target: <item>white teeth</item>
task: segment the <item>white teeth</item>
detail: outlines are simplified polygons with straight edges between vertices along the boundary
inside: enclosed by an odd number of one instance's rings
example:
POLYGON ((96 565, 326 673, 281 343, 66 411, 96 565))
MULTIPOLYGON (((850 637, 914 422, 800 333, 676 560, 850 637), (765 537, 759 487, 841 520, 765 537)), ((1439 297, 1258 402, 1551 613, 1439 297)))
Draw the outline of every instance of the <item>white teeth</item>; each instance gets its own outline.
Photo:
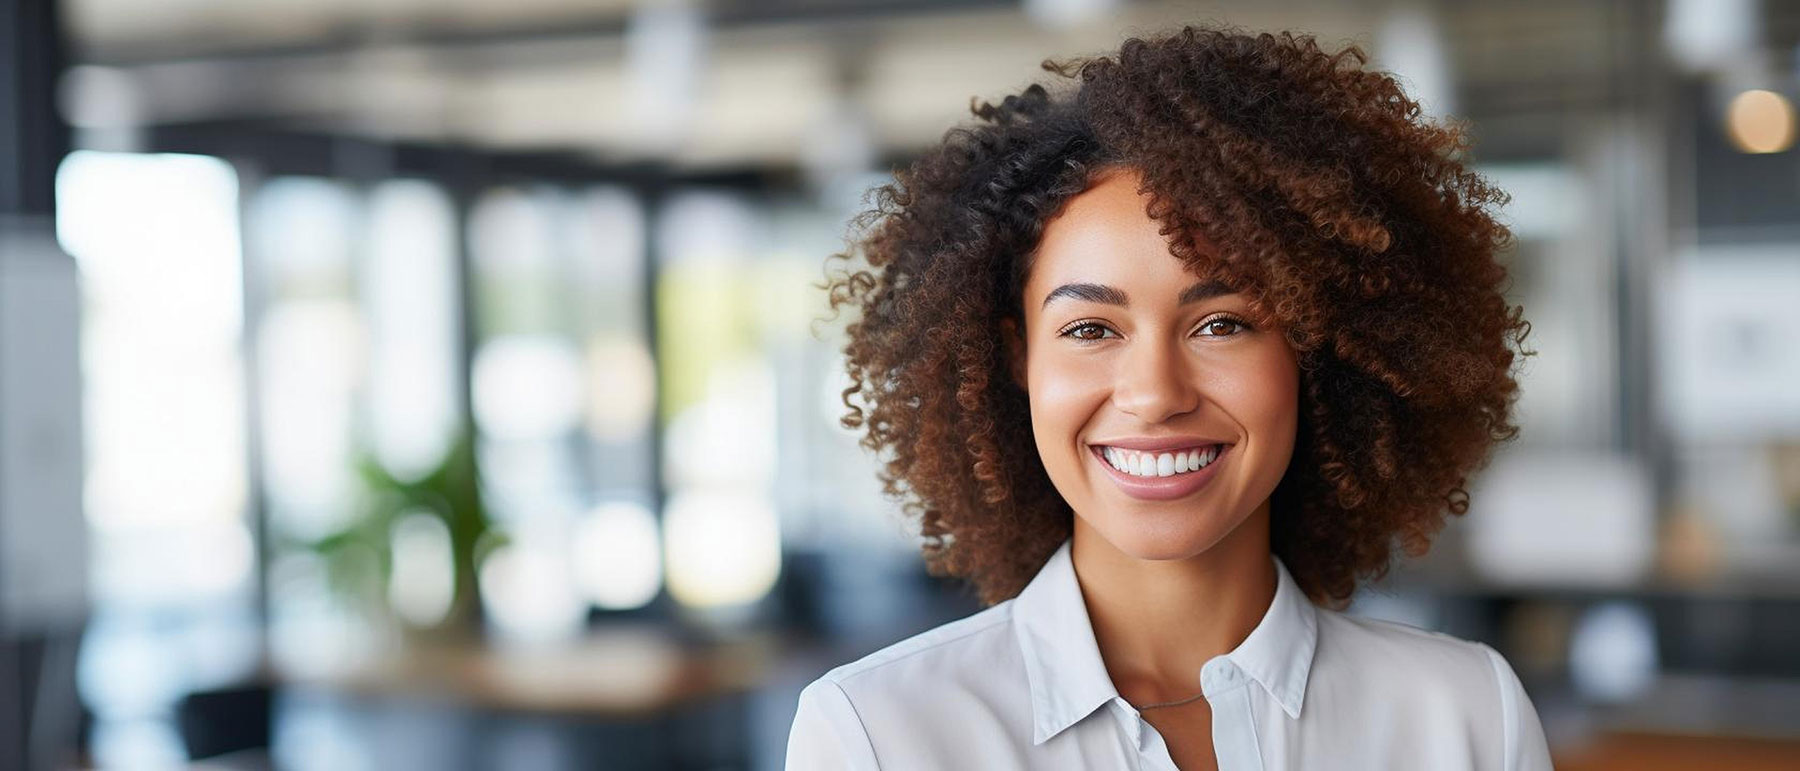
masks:
POLYGON ((1102 454, 1107 463, 1121 472, 1142 477, 1165 477, 1199 470, 1211 464, 1218 456, 1222 447, 1216 445, 1184 452, 1155 454, 1124 450, 1112 447, 1104 447, 1102 454))

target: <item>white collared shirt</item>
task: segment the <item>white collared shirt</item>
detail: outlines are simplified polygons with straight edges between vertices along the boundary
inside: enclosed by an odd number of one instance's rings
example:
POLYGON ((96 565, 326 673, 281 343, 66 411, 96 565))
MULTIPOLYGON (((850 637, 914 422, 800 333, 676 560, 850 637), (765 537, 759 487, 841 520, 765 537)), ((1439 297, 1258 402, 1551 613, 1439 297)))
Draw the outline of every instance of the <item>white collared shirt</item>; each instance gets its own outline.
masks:
MULTIPOLYGON (((899 642, 825 674, 802 691, 786 754, 789 771, 819 769, 1155 769, 1177 769, 1158 731, 1119 695, 1103 666, 1065 540, 1018 597, 899 642)), ((1360 618, 1317 607, 1306 598, 1279 558, 1274 558, 1278 575, 1276 596, 1256 628, 1234 651, 1209 659, 1196 678, 1211 707, 1213 746, 1221 771, 1292 769, 1476 769, 1502 771, 1551 769, 1550 757, 1537 714, 1510 665, 1489 646, 1396 623, 1360 618)))

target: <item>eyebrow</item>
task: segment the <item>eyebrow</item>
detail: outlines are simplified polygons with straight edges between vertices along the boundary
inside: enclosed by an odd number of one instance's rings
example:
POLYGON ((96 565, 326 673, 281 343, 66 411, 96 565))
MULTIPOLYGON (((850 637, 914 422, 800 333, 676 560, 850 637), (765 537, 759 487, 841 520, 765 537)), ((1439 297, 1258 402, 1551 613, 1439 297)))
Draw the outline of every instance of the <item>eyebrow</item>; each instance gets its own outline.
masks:
MULTIPOLYGON (((1041 307, 1046 307, 1057 298, 1068 298, 1110 305, 1129 306, 1128 296, 1124 291, 1108 285, 1088 283, 1068 283, 1060 286, 1048 293, 1041 307)), ((1182 291, 1178 297, 1178 305, 1183 305, 1233 293, 1233 289, 1218 281, 1203 281, 1191 285, 1182 291)))

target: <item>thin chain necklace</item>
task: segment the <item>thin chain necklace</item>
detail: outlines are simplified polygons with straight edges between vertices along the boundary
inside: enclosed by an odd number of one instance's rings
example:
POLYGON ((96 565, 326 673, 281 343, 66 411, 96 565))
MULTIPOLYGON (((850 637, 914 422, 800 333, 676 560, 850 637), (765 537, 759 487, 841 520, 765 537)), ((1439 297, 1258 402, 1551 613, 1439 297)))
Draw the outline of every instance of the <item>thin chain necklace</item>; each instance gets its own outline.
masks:
POLYGON ((1202 692, 1181 700, 1153 704, 1137 707, 1140 712, 1151 709, 1166 707, 1178 706, 1196 701, 1204 696, 1204 690, 1202 692))

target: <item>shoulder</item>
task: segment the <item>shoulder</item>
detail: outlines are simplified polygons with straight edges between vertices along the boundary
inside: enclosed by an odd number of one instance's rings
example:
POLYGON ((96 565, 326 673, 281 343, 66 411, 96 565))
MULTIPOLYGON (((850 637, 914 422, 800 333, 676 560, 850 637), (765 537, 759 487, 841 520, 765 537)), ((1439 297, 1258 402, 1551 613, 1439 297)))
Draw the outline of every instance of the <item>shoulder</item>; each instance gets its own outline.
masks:
POLYGON ((934 767, 954 765, 956 749, 980 738, 1030 733, 1016 724, 1028 720, 1029 688, 1012 623, 1012 604, 1010 600, 964 618, 924 631, 824 673, 801 692, 789 743, 789 768, 874 768, 877 756, 887 765, 934 767))
POLYGON ((995 668, 1019 659, 1014 628, 1011 599, 966 617, 932 628, 827 671, 817 682, 831 682, 851 697, 902 698, 916 691, 922 697, 941 696, 946 688, 976 688, 999 675, 995 668))
POLYGON ((1477 753, 1492 758, 1495 764, 1478 767, 1517 768, 1548 768, 1548 756, 1537 714, 1509 662, 1489 645, 1396 622, 1360 617, 1319 609, 1319 640, 1308 691, 1382 707, 1370 716, 1425 730, 1438 737, 1463 736, 1477 753))
POLYGON ((1354 670, 1370 674, 1393 674, 1398 671, 1458 685, 1494 684, 1492 656, 1498 656, 1485 644, 1397 622, 1350 615, 1320 608, 1318 654, 1326 664, 1338 662, 1355 664, 1354 670))
POLYGON ((1373 695, 1398 690, 1396 703, 1414 704, 1425 710, 1479 711, 1499 705, 1501 694, 1497 666, 1505 666, 1498 654, 1485 644, 1396 622, 1349 615, 1322 609, 1319 613, 1319 637, 1313 673, 1322 688, 1346 689, 1373 695))

